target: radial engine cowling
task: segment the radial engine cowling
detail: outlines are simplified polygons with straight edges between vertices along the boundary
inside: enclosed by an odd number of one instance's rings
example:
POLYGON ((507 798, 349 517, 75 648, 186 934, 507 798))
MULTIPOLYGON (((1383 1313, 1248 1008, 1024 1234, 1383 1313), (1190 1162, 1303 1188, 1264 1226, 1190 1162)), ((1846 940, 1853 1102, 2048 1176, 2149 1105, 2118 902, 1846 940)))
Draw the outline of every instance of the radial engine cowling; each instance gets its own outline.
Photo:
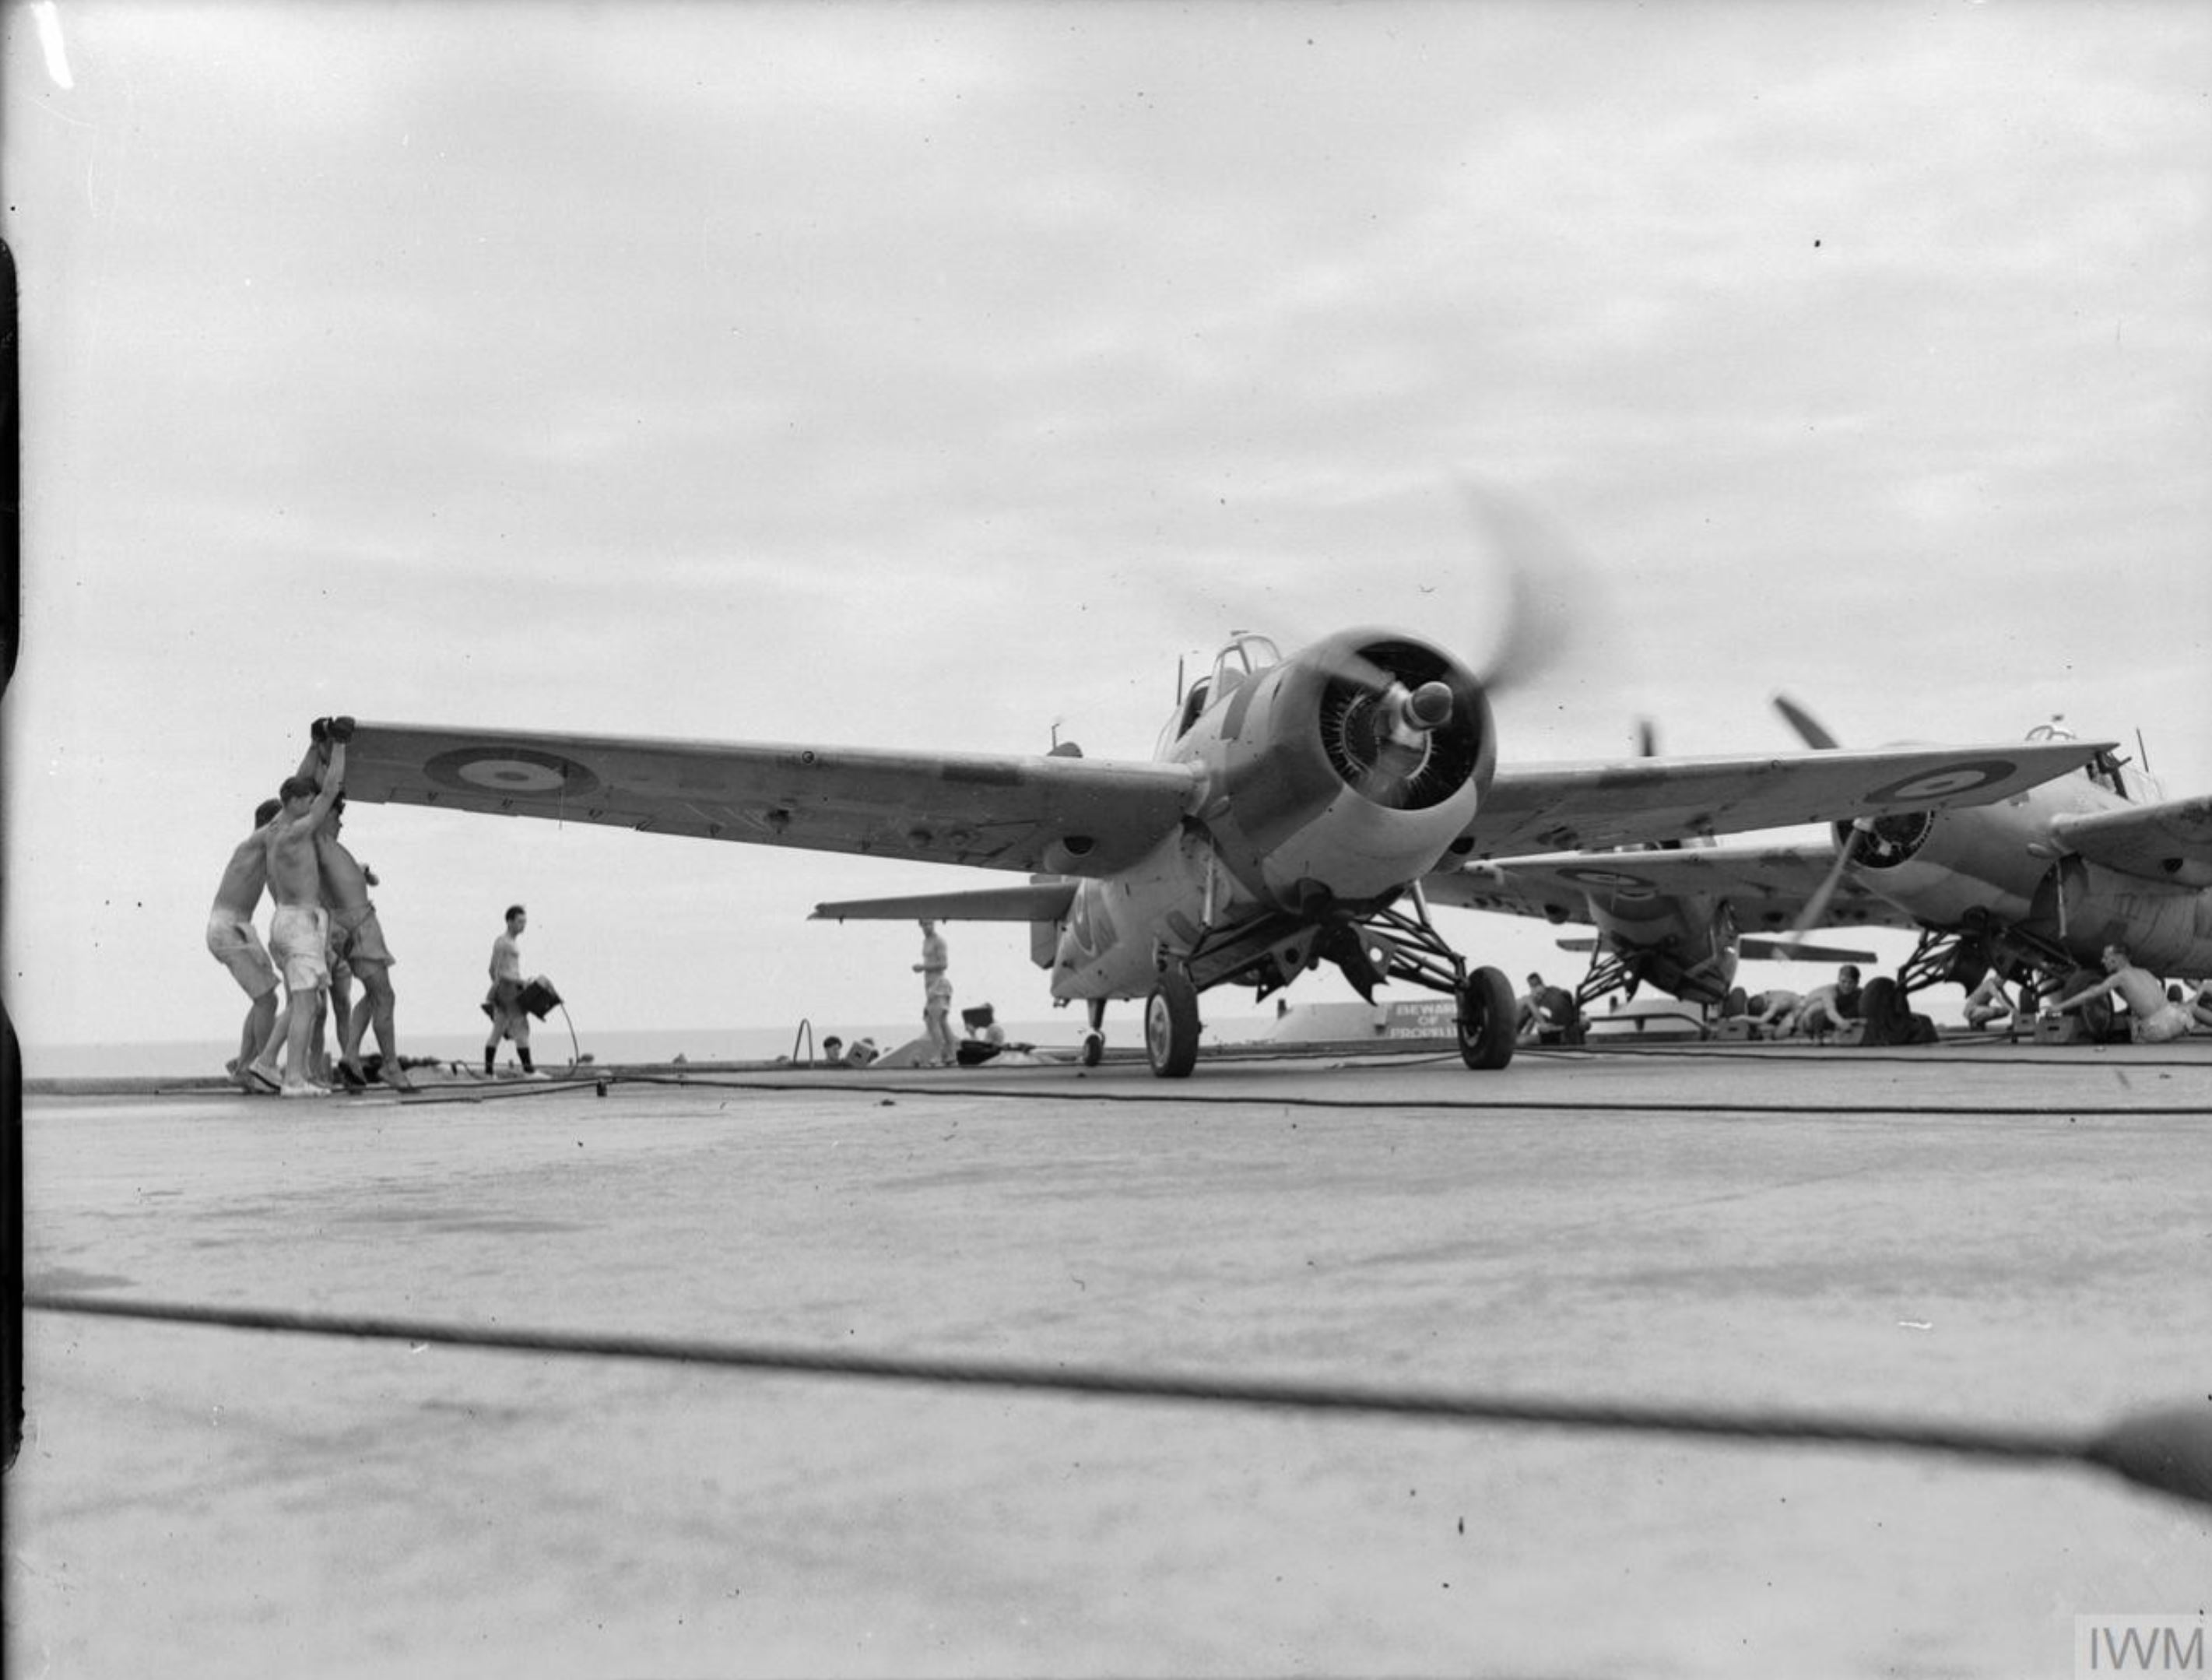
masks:
POLYGON ((1472 670, 1428 642, 1398 631, 1367 630, 1337 634, 1243 681, 1200 719, 1185 744, 1220 767, 1200 817, 1239 885, 1269 905, 1310 916, 1382 904, 1440 861, 1468 825, 1496 770, 1494 727, 1488 701, 1472 670))

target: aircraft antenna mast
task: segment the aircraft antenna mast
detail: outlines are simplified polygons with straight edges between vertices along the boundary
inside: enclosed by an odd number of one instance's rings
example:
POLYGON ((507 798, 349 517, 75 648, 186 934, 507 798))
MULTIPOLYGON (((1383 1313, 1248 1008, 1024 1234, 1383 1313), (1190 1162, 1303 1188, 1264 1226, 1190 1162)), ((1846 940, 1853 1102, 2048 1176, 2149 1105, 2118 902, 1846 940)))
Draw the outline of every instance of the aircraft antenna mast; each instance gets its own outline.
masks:
POLYGON ((2138 727, 2136 731, 2138 745, 2138 762, 2142 769, 2146 775, 2153 774, 2148 762, 2147 748, 2141 728, 2138 727))

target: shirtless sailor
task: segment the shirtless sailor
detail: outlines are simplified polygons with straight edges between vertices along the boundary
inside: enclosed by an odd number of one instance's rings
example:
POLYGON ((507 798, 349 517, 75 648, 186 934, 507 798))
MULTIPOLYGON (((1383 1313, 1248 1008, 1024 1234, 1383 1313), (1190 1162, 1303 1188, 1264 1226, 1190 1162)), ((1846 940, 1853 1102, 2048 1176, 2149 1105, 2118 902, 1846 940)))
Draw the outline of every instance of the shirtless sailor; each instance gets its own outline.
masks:
POLYGON ((264 831, 269 887, 276 906, 269 942, 287 989, 286 1058, 282 1094, 287 1098, 325 1095, 329 1089, 307 1077, 317 997, 330 983, 325 950, 328 920, 321 898, 316 833, 342 790, 346 744, 353 731, 352 719, 318 720, 316 740, 329 742, 329 759, 319 789, 312 777, 295 774, 279 788, 283 809, 264 831))
POLYGON ((252 921, 268 883, 264 829, 281 809, 280 800, 268 800, 255 811, 253 831, 236 846, 227 865, 210 910, 205 939, 210 953, 232 974, 251 1001, 242 1026, 239 1055, 228 1068, 234 1080, 250 1092, 275 1091, 277 1080, 265 1073, 257 1077, 256 1068, 276 1046, 280 1019, 277 1001, 279 977, 252 921))
POLYGON ((395 1000, 389 971, 394 959, 386 943, 368 889, 376 883, 374 872, 362 866, 341 840, 345 803, 342 794, 331 807, 316 837, 320 892, 330 916, 331 949, 361 982, 364 994, 357 1007, 339 1015, 340 1065, 353 1081, 367 1082, 358 1055, 363 1034, 372 1020, 382 1056, 380 1075, 386 1084, 404 1092, 415 1089, 402 1069, 396 1040, 395 1000))
POLYGON ((2158 977, 2133 965, 2130 949, 2122 943, 2107 944, 2101 955, 2106 979, 2049 1006, 2045 1013, 2054 1014, 2068 1011, 2095 997, 2115 993, 2126 1002, 2131 1015, 2130 1038, 2136 1043, 2161 1043, 2187 1036, 2196 1022, 2189 1005, 2169 1000, 2158 977))

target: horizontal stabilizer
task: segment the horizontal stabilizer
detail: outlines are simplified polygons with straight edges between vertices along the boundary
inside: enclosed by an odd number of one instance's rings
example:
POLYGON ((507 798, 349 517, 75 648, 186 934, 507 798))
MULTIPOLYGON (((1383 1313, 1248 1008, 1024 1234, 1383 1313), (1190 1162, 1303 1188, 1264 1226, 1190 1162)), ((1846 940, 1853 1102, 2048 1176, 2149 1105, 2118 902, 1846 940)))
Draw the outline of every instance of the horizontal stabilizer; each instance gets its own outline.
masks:
POLYGON ((1077 890, 1077 883, 1069 880, 1010 887, 979 889, 890 898, 817 904, 810 920, 927 920, 1032 922, 1060 921, 1067 913, 1077 890))
POLYGON ((1798 960, 1826 963, 1852 963, 1874 964, 1881 960, 1875 953, 1754 936, 1742 936, 1738 947, 1740 958, 1751 960, 1785 961, 1798 960))

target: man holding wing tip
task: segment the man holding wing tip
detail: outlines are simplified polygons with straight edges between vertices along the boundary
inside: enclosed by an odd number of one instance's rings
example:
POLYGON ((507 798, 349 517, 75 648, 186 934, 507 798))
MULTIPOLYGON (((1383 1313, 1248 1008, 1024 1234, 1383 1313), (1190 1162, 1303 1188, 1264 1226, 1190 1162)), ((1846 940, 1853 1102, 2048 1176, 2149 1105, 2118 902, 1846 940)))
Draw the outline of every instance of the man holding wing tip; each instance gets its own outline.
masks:
POLYGON ((346 743, 352 736, 351 717, 316 721, 313 735, 319 747, 327 745, 328 758, 319 788, 311 776, 298 773, 286 779, 280 789, 282 809, 264 831, 269 889, 276 906, 269 943, 287 989, 286 1058, 282 1093, 286 1098, 326 1095, 328 1089, 308 1078, 308 1058, 318 995, 328 987, 330 977, 326 962, 327 914, 323 905, 316 837, 343 788, 346 743))

